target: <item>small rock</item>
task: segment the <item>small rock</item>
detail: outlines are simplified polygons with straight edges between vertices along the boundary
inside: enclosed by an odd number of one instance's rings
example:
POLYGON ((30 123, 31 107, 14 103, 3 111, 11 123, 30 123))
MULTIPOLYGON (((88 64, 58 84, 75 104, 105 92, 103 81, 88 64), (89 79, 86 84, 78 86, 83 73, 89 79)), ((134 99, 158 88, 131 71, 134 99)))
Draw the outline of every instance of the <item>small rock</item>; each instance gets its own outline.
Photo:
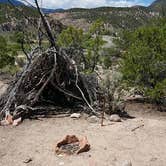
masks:
POLYGON ((110 121, 115 122, 121 122, 121 119, 119 115, 115 114, 114 114, 110 116, 110 121))
POLYGON ((72 113, 70 117, 73 118, 80 118, 81 116, 81 114, 79 113, 73 113, 73 115, 72 113))
POLYGON ((11 125, 13 122, 13 118, 10 114, 6 116, 5 120, 8 121, 9 124, 11 125))
POLYGON ((64 165, 65 163, 64 162, 60 162, 59 165, 60 166, 64 165))
POLYGON ((132 166, 132 163, 130 161, 126 161, 121 165, 124 166, 132 166))
POLYGON ((155 157, 153 157, 149 160, 153 162, 157 160, 157 158, 155 157))
POLYGON ((79 151, 78 149, 77 154, 84 152, 86 152, 90 150, 90 145, 87 139, 87 137, 83 137, 83 138, 79 140, 79 151))
POLYGON ((22 122, 22 118, 21 117, 13 121, 13 126, 17 126, 22 122))
POLYGON ((32 158, 28 158, 22 162, 26 163, 30 163, 32 160, 32 158))
POLYGON ((91 123, 97 123, 99 119, 95 116, 90 116, 92 117, 89 117, 88 121, 91 123))

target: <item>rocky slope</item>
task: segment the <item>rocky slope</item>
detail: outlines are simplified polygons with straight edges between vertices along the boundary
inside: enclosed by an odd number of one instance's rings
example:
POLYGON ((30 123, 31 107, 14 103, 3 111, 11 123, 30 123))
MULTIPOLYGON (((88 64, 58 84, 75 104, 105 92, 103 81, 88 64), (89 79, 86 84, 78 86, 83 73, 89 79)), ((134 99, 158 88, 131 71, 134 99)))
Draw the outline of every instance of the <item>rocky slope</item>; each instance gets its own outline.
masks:
POLYGON ((158 16, 159 14, 158 12, 154 12, 148 8, 143 7, 123 8, 103 7, 99 8, 91 9, 73 9, 67 10, 64 12, 50 14, 51 17, 58 19, 64 23, 64 24, 77 26, 86 29, 87 26, 92 22, 97 19, 101 19, 108 24, 108 27, 112 27, 122 29, 132 29, 137 27, 143 25, 147 24, 151 19, 158 16))
POLYGON ((23 28, 22 27, 24 24, 28 29, 29 22, 27 18, 29 18, 30 21, 34 23, 37 17, 38 17, 38 13, 37 13, 36 9, 30 8, 29 7, 20 5, 21 6, 16 6, 18 7, 20 11, 16 10, 13 6, 9 4, 3 3, 0 0, 0 32, 9 31, 18 30, 18 31, 23 28), (26 17, 26 18, 24 17, 25 15, 26 17))
POLYGON ((59 20, 63 23, 67 25, 72 25, 78 27, 80 27, 86 30, 86 29, 89 25, 92 22, 97 19, 101 19, 105 21, 107 24, 108 28, 112 27, 115 29, 133 29, 138 27, 144 25, 148 24, 151 20, 152 19, 163 15, 164 11, 166 14, 166 1, 164 0, 156 0, 156 1, 152 3, 149 7, 139 6, 134 6, 129 8, 125 7, 118 8, 114 7, 103 7, 90 9, 76 8, 71 9, 63 11, 50 14, 51 17, 59 20))
MULTIPOLYGON (((144 25, 148 24, 151 20, 152 19, 161 16, 159 15, 164 15, 166 7, 166 1, 164 0, 156 0, 156 1, 152 3, 149 7, 138 6, 134 6, 129 8, 124 7, 119 8, 113 7, 104 7, 89 9, 76 8, 65 10, 58 10, 57 9, 55 13, 48 14, 51 18, 51 20, 58 20, 62 22, 64 24, 68 26, 69 25, 75 26, 81 28, 85 30, 88 28, 91 23, 97 19, 102 19, 106 24, 106 28, 111 29, 133 29, 138 27, 144 25)), ((8 31, 18 29, 15 27, 19 27, 20 23, 20 22, 24 17, 21 13, 15 10, 12 6, 8 4, 4 4, 4 2, 2 1, 6 1, 8 0, 0 0, 0 31, 8 31), (13 26, 14 23, 14 28, 13 26)), ((25 15, 29 17, 30 19, 38 17, 38 14, 35 8, 26 7, 21 5, 19 7, 25 15)))
POLYGON ((161 15, 166 16, 166 0, 157 0, 153 2, 150 6, 150 8, 154 11, 159 12, 161 15))

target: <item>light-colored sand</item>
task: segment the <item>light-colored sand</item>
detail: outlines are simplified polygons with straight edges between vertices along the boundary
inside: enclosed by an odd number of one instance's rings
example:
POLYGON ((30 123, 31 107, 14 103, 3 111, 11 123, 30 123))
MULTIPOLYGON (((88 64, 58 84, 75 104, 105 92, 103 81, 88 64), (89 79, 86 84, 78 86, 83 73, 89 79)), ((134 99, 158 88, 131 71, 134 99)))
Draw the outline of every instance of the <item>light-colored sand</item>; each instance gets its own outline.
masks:
POLYGON ((75 120, 68 118, 63 118, 61 119, 43 119, 42 121, 36 120, 35 121, 25 120, 19 127, 0 127, 0 166, 22 166, 26 165, 31 166, 57 166, 61 165, 68 166, 121 166, 126 160, 132 162, 133 166, 166 166, 166 120, 137 118, 132 120, 128 120, 110 125, 106 121, 107 126, 102 127, 98 124, 93 124, 84 119, 75 120), (55 143, 62 138, 67 134, 75 134, 79 136, 87 136, 92 148, 89 152, 75 156, 56 156, 53 151, 55 143), (26 164, 22 161, 32 157, 32 162, 26 164), (132 132, 131 130, 140 125, 144 123, 144 126, 132 132))

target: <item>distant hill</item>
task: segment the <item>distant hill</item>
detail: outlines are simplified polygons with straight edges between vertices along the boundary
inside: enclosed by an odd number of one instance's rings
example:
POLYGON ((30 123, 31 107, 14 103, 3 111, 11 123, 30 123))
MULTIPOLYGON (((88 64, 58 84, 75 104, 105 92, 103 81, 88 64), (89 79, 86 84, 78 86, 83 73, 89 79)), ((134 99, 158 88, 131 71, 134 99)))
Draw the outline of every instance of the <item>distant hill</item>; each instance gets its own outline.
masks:
MULTIPOLYGON (((64 11, 65 10, 61 8, 57 9, 54 9, 42 8, 42 11, 46 14, 58 12, 64 11)), ((12 4, 16 6, 25 6, 25 4, 20 1, 16 0, 11 0, 12 4)), ((0 0, 0 4, 8 4, 9 6, 10 2, 9 4, 8 0, 0 0)), ((29 7, 32 8, 34 7, 29 7)), ((35 7, 34 8, 35 10, 35 7)))
POLYGON ((149 7, 150 8, 154 11, 157 11, 161 13, 161 15, 162 15, 166 16, 166 0, 157 0, 153 2, 149 7))
POLYGON ((51 13, 62 12, 65 10, 60 8, 58 9, 54 9, 42 8, 43 13, 47 14, 51 13))
POLYGON ((0 3, 0 33, 5 32, 16 31, 20 31, 23 27, 23 26, 31 30, 31 26, 32 27, 29 21, 30 19, 36 26, 37 24, 37 19, 35 19, 39 17, 39 15, 36 9, 31 8, 23 5, 19 5, 17 6, 21 11, 21 12, 14 8, 12 5, 4 3, 0 3), (24 16, 25 14, 26 18, 24 16))
MULTIPOLYGON (((106 24, 107 28, 109 29, 111 28, 116 30, 121 29, 134 29, 140 26, 142 26, 148 24, 154 18, 156 18, 163 14, 166 10, 166 0, 156 0, 156 1, 152 3, 149 7, 140 6, 126 7, 102 7, 89 9, 79 8, 74 8, 66 10, 62 9, 49 9, 43 8, 42 10, 43 12, 51 17, 51 19, 55 21, 57 19, 66 25, 70 25, 82 28, 85 30, 89 27, 92 22, 98 19, 102 19, 106 24)), ((9 5, 7 0, 0 0, 0 25, 7 22, 15 22, 19 21, 24 18, 24 16, 10 5, 9 5)), ((37 11, 36 8, 25 6, 20 2, 17 0, 12 0, 15 5, 18 6, 27 17, 35 18, 39 16, 37 11)))
POLYGON ((50 16, 58 19, 64 23, 64 24, 77 26, 83 28, 85 27, 85 24, 90 24, 94 21, 98 19, 102 19, 107 24, 115 29, 133 29, 140 26, 147 24, 152 18, 157 17, 158 17, 158 12, 153 12, 150 8, 139 6, 135 6, 137 7, 130 7, 132 8, 126 7, 102 7, 90 9, 76 8, 70 9, 63 12, 58 13, 50 14, 50 16))
POLYGON ((160 6, 158 7, 165 6, 166 4, 166 0, 156 0, 149 6, 153 7, 157 7, 160 6))
POLYGON ((166 16, 166 0, 155 0, 151 5, 147 7, 138 5, 130 7, 102 7, 89 9, 79 8, 74 8, 70 9, 57 13, 50 14, 51 17, 56 18, 63 22, 63 23, 67 25, 71 25, 79 27, 86 29, 92 22, 98 19, 102 19, 107 25, 108 26, 113 28, 117 30, 118 29, 134 29, 140 26, 142 26, 148 24, 153 18, 157 18, 161 16, 166 16))
POLYGON ((28 7, 23 5, 19 6, 19 7, 22 12, 20 12, 13 7, 12 5, 8 4, 0 3, 0 23, 3 23, 8 22, 13 20, 17 20, 18 18, 18 20, 24 18, 23 14, 27 16, 28 17, 32 17, 34 18, 38 16, 38 13, 36 9, 28 7))

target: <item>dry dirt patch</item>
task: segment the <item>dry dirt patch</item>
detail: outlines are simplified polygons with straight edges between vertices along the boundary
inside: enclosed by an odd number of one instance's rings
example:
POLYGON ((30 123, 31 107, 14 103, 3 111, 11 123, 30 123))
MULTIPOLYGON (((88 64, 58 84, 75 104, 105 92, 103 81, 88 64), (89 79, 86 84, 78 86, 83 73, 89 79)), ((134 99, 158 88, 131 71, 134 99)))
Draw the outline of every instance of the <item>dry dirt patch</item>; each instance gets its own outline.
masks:
POLYGON ((31 166, 56 166, 60 165, 69 166, 122 166, 125 161, 131 161, 134 166, 165 166, 166 160, 165 155, 166 157, 166 120, 138 118, 111 125, 107 122, 108 126, 102 127, 98 124, 90 123, 83 119, 75 120, 68 118, 63 118, 61 119, 46 119, 34 121, 26 120, 18 127, 0 127, 0 166, 22 166, 26 165, 31 166), (88 139, 91 145, 91 150, 88 152, 83 154, 71 156, 57 156, 54 152, 54 148, 57 141, 65 136, 67 134, 76 134, 79 136, 87 136, 88 139), (140 125, 140 124, 144 124, 144 126, 132 132, 132 129, 140 125), (29 159, 29 158, 33 160, 28 163, 23 163, 29 159))

